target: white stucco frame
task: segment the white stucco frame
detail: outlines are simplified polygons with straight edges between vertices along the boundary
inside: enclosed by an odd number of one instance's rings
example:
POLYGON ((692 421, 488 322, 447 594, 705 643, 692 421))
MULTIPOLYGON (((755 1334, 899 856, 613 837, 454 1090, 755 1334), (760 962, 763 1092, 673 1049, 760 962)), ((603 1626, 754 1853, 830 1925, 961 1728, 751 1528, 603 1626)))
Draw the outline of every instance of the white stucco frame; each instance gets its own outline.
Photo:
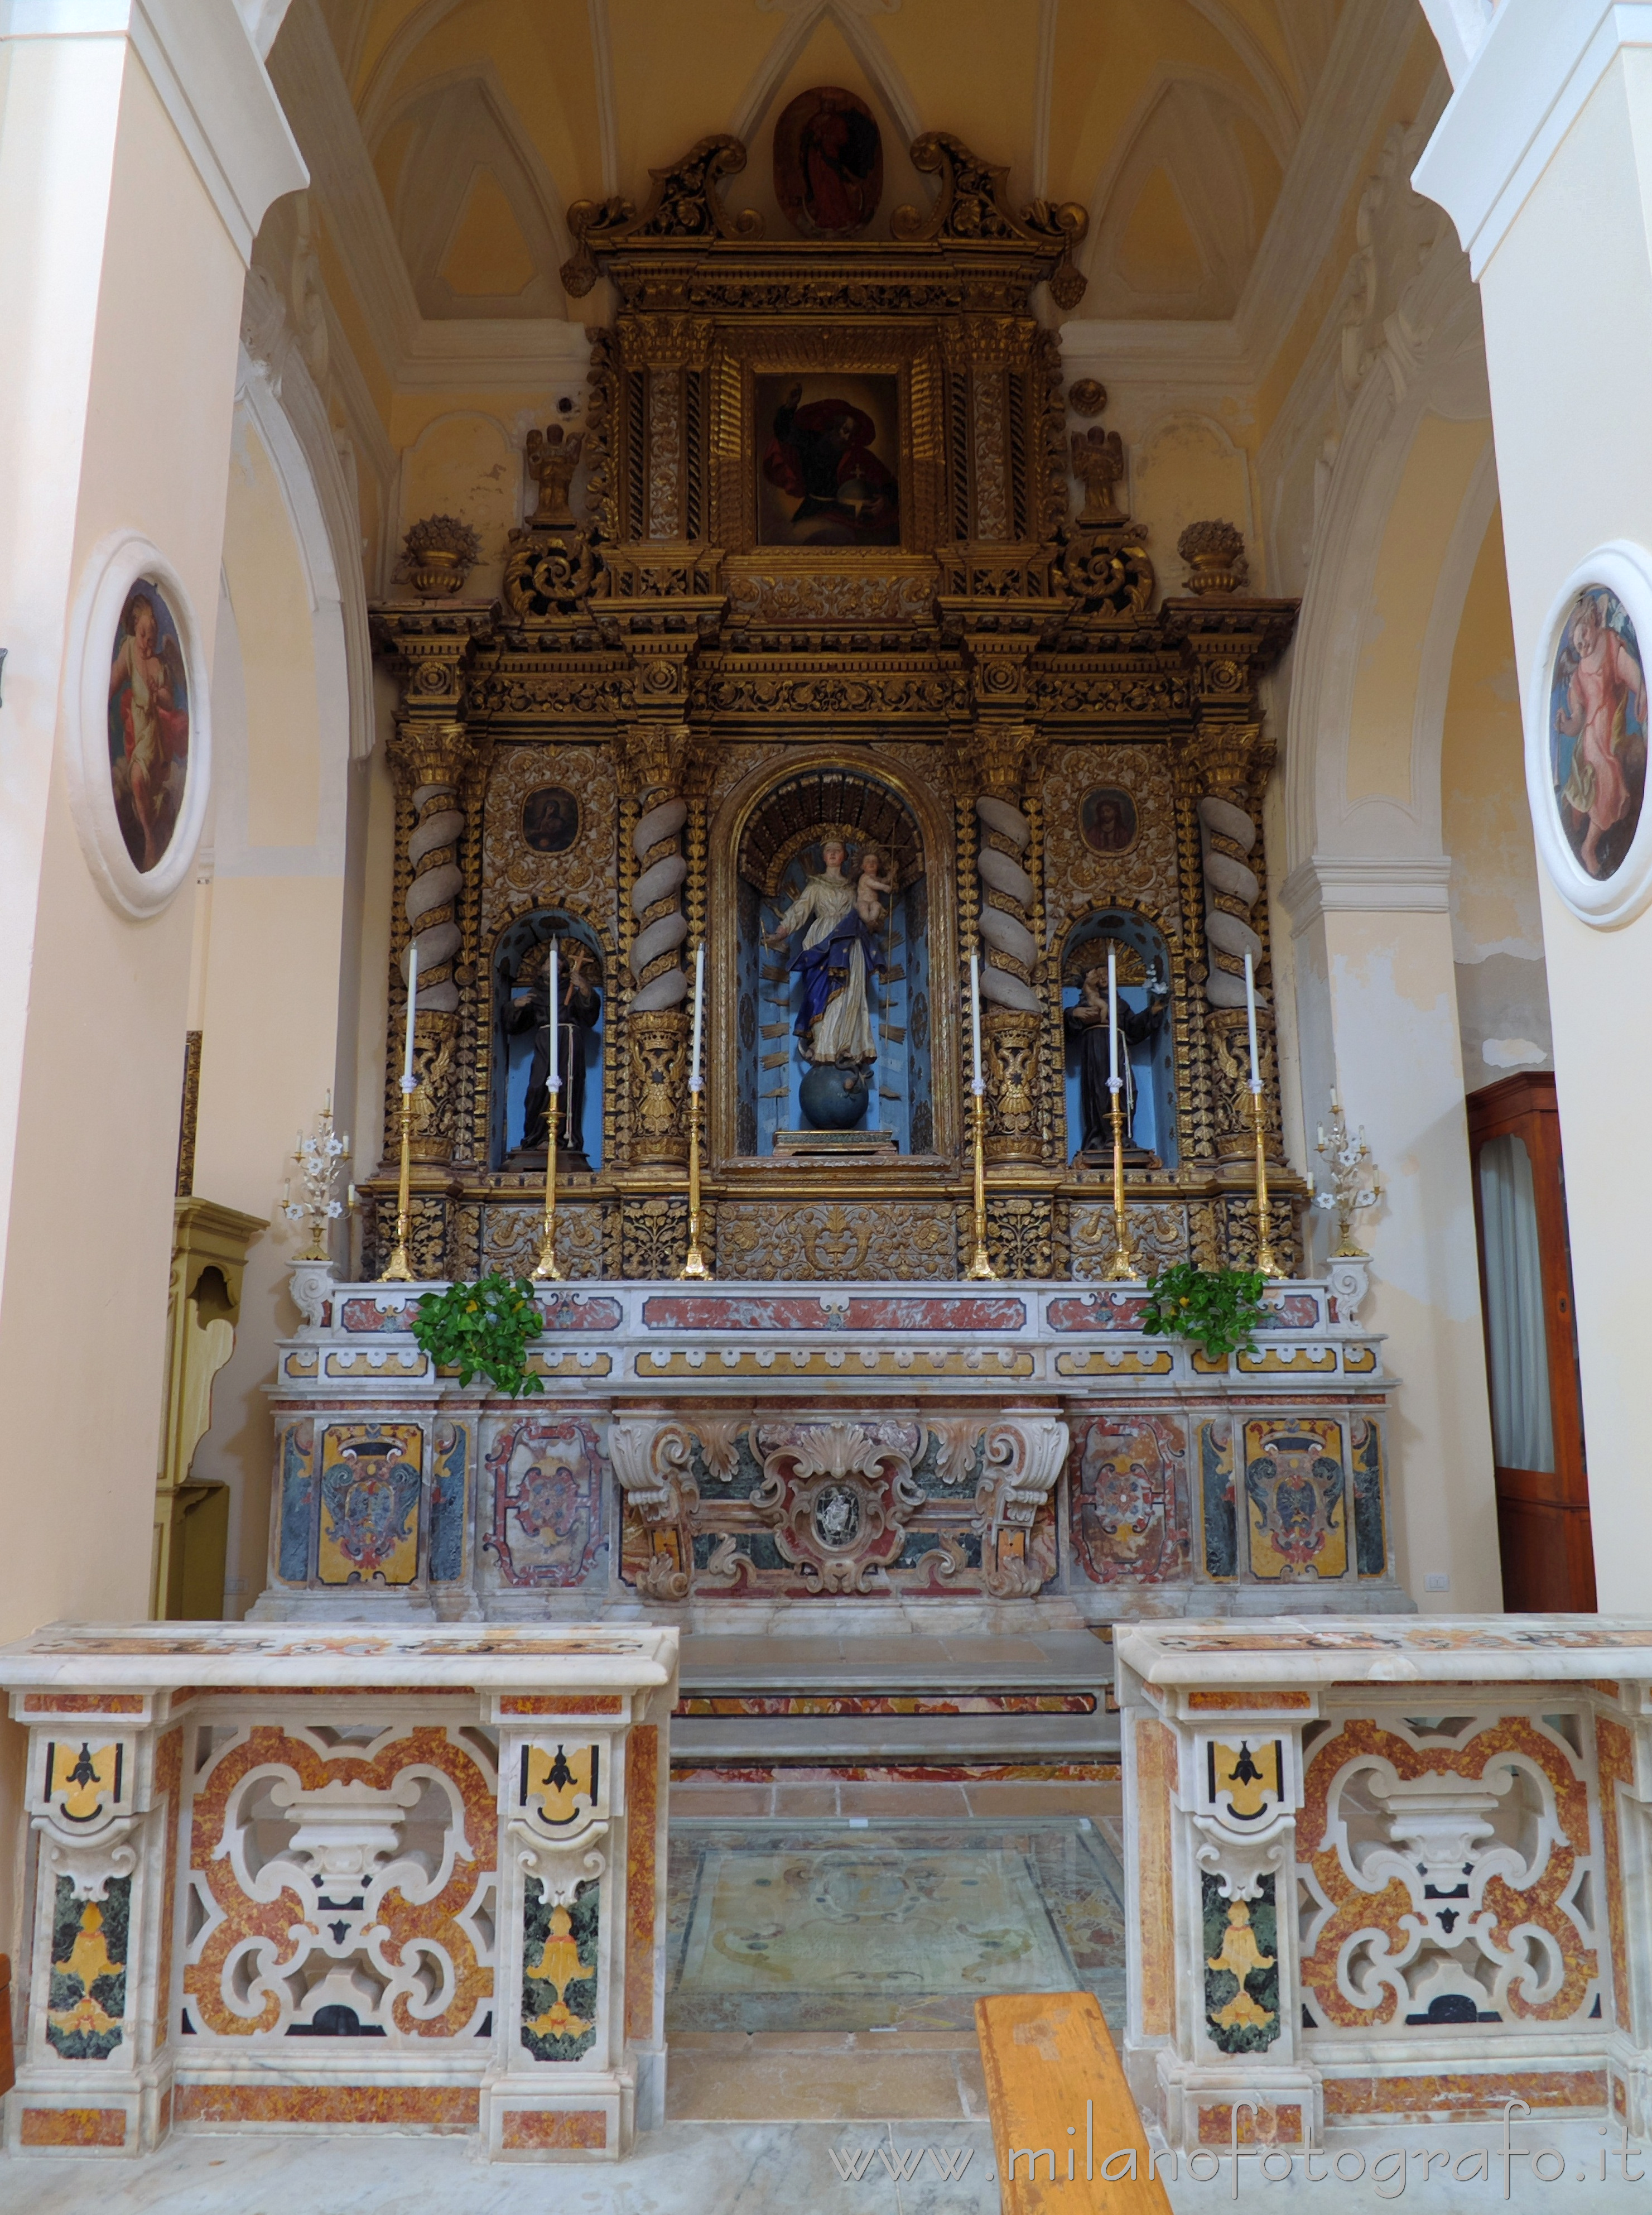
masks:
POLYGON ((119 913, 138 920, 155 915, 169 903, 190 874, 207 808, 211 779, 210 676, 200 623, 189 594, 175 569, 148 537, 125 529, 99 542, 86 562, 71 614, 65 672, 65 767, 70 807, 89 870, 105 897, 119 913), (170 843, 154 869, 141 872, 132 861, 120 831, 111 781, 107 732, 111 653, 125 597, 140 578, 150 578, 161 587, 177 623, 188 686, 189 746, 184 794, 170 843))
POLYGON ((1652 637, 1652 553, 1633 542, 1619 539, 1596 549, 1573 570, 1558 591, 1540 631, 1529 672, 1525 723, 1525 753, 1529 807, 1539 853, 1561 899, 1578 919, 1602 930, 1624 925, 1643 911, 1652 897, 1652 795, 1646 795, 1629 850, 1617 871, 1603 880, 1589 875, 1573 852, 1559 820, 1550 760, 1550 689, 1556 651, 1579 593, 1589 586, 1602 586, 1617 595, 1631 618, 1643 657, 1652 637))

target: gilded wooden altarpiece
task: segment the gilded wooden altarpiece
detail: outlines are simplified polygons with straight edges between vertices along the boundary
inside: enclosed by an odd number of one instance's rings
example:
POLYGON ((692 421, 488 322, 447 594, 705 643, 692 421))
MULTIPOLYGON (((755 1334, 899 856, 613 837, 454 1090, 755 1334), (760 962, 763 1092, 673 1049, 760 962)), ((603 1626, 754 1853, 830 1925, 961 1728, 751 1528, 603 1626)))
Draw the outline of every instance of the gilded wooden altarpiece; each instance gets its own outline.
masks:
MULTIPOLYGON (((1070 1123, 1062 1000, 1088 942, 1152 946, 1167 997, 1162 1126, 1129 1177, 1134 1236, 1152 1260, 1247 1261, 1255 1251, 1239 948, 1251 946, 1270 1002, 1260 801, 1271 760, 1257 683, 1288 635, 1295 606, 1208 583, 1161 593, 1144 532, 1128 517, 1088 525, 1069 512, 1068 422, 1053 317, 1077 304, 1081 209, 1010 206, 1003 172, 939 132, 917 141, 913 161, 938 187, 928 209, 896 209, 888 238, 773 242, 725 197, 746 161, 737 140, 707 138, 656 179, 649 201, 577 205, 566 283, 578 294, 605 273, 617 304, 612 326, 594 330, 576 501, 567 470, 511 539, 496 604, 402 599, 376 609, 376 637, 401 686, 391 752, 398 793, 390 1033, 401 1037, 408 942, 419 942, 413 1261, 420 1276, 524 1267, 535 1249, 543 1175, 500 1141, 500 943, 535 916, 581 937, 600 973, 599 1144, 560 1192, 560 1264, 571 1278, 671 1276, 685 1252, 688 1041, 694 948, 707 947, 707 1218, 719 1278, 956 1279, 969 1250, 968 954, 983 957, 989 1249, 1006 1277, 1100 1277, 1112 1255, 1110 1188, 1070 1123), (755 1146, 733 1073, 787 1052, 783 989, 748 957, 756 899, 742 858, 777 788, 800 776, 886 801, 901 824, 907 968, 903 1050, 927 1089, 905 1095, 898 1144, 839 1158, 755 1146), (813 389, 829 377, 893 379, 899 543, 759 544, 759 489, 777 379, 813 389), (577 832, 560 851, 529 844, 523 806, 548 787, 577 832), (1095 834, 1098 792, 1128 801, 1095 834)), ((1270 1004, 1262 1030, 1276 1249, 1296 1257, 1302 1186, 1278 1162, 1278 1082, 1270 1004)), ((395 1179, 365 1184, 364 1273, 383 1266, 395 1179)))

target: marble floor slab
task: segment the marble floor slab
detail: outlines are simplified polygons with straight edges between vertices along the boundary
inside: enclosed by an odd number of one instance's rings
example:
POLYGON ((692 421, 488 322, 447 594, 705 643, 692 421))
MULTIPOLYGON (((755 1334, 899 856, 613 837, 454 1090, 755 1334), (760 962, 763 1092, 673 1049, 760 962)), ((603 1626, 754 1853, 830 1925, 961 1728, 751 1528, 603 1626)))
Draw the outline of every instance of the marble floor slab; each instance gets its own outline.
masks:
POLYGON ((772 1819, 766 1823, 674 1819, 670 1841, 666 2033, 971 2031, 976 1998, 999 1991, 1092 1989, 1116 2027, 1123 2026, 1124 1929, 1123 1873, 1109 1840, 1086 1816, 1033 1817, 1020 1819, 772 1819))
MULTIPOLYGON (((1001 2207, 988 2126, 961 2119, 939 2126, 904 2123, 672 2124, 643 2137, 633 2158, 613 2167, 484 2165, 463 2138, 180 2134, 146 2161, 13 2156, 0 2161, 0 2212, 11 2215, 519 2215, 525 2207, 551 2206, 560 2215, 994 2215, 1001 2207)), ((1475 2215, 1571 2206, 1582 2215, 1643 2215, 1652 2200, 1652 2151, 1631 2149, 1627 2175, 1615 2140, 1601 2179, 1598 2125, 1576 2121, 1516 2124, 1506 2187, 1500 2126, 1465 2124, 1331 2133, 1327 2149, 1273 2182, 1260 2178, 1255 2160, 1243 2161, 1236 2194, 1230 2162, 1200 2182, 1183 2175, 1168 2186, 1174 2215, 1289 2215, 1292 2210, 1369 2211, 1398 2200, 1410 2215, 1475 2215), (1529 2156, 1542 2150, 1563 2158, 1564 2177, 1534 2172, 1529 2156)))

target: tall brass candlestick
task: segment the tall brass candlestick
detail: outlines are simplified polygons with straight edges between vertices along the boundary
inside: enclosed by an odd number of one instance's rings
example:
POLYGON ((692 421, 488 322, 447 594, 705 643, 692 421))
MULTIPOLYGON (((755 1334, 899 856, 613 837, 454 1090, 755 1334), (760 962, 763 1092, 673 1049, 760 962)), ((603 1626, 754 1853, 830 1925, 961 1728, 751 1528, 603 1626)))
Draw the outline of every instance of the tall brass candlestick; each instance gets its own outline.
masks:
POLYGON ((379 1282, 413 1282, 408 1249, 410 1229, 410 1136, 413 1096, 417 1082, 406 1074, 401 1081, 401 1150, 396 1241, 388 1265, 379 1282))
POLYGON ((1129 1239, 1123 1170, 1123 1119, 1122 1103, 1123 1080, 1116 1077, 1111 1080, 1113 1153, 1113 1199, 1116 1237, 1115 1254, 1108 1271, 1109 1280, 1135 1280, 1142 1273, 1129 1239))
MULTIPOLYGON (((549 1089, 549 1103, 548 1119, 548 1153, 544 1228, 541 1250, 530 1278, 535 1281, 561 1281, 562 1276, 554 1253, 558 1131, 560 1114, 560 1086, 554 1082, 549 1089)), ((554 1026, 555 1009, 551 1010, 554 1026)))
POLYGON ((1258 1230, 1256 1264, 1258 1270, 1269 1279, 1280 1279, 1286 1273, 1279 1266, 1271 1245, 1264 1138, 1263 1095, 1259 1087, 1254 1087, 1251 1095, 1255 1131, 1256 1202, 1258 1230))
POLYGON ((985 1101, 983 1090, 976 1089, 972 1095, 974 1175, 973 1232, 973 1255, 964 1274, 968 1280, 996 1280, 997 1273, 991 1265, 986 1242, 986 1214, 984 1165, 985 1101))
POLYGON ((700 1115, 703 1094, 697 1087, 690 1092, 688 1191, 689 1214, 688 1252, 680 1275, 682 1279, 710 1279, 714 1273, 701 1246, 701 1171, 700 1115))

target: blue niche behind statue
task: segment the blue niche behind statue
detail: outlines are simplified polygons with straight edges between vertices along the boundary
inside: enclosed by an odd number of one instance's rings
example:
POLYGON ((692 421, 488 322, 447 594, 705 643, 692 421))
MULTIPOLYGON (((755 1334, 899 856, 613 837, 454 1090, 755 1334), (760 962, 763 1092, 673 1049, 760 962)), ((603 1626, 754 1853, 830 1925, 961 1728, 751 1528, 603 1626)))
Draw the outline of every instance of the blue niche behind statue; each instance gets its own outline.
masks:
POLYGON ((495 1082, 491 1089, 491 1162, 497 1169, 543 1169, 545 1163, 550 942, 558 946, 559 1070, 562 1085, 558 1141, 560 1174, 602 1168, 604 1013, 601 950, 589 924, 559 910, 541 910, 520 918, 501 935, 493 953, 493 986, 495 1082))
POLYGON ((898 795, 861 771, 820 770, 786 780, 755 808, 742 842, 739 880, 738 1150, 751 1155, 805 1150, 834 1139, 861 1152, 925 1153, 933 1150, 926 883, 918 827, 898 795))
POLYGON ((1111 909, 1086 916, 1068 936, 1061 964, 1063 1028, 1067 1041, 1065 1096, 1068 1157, 1084 1167, 1111 1168, 1112 1140, 1108 1077, 1107 966, 1110 946, 1116 958, 1126 1163, 1174 1169, 1178 1161, 1173 1029, 1168 1015, 1169 955, 1164 936, 1147 918, 1129 910, 1111 909))

